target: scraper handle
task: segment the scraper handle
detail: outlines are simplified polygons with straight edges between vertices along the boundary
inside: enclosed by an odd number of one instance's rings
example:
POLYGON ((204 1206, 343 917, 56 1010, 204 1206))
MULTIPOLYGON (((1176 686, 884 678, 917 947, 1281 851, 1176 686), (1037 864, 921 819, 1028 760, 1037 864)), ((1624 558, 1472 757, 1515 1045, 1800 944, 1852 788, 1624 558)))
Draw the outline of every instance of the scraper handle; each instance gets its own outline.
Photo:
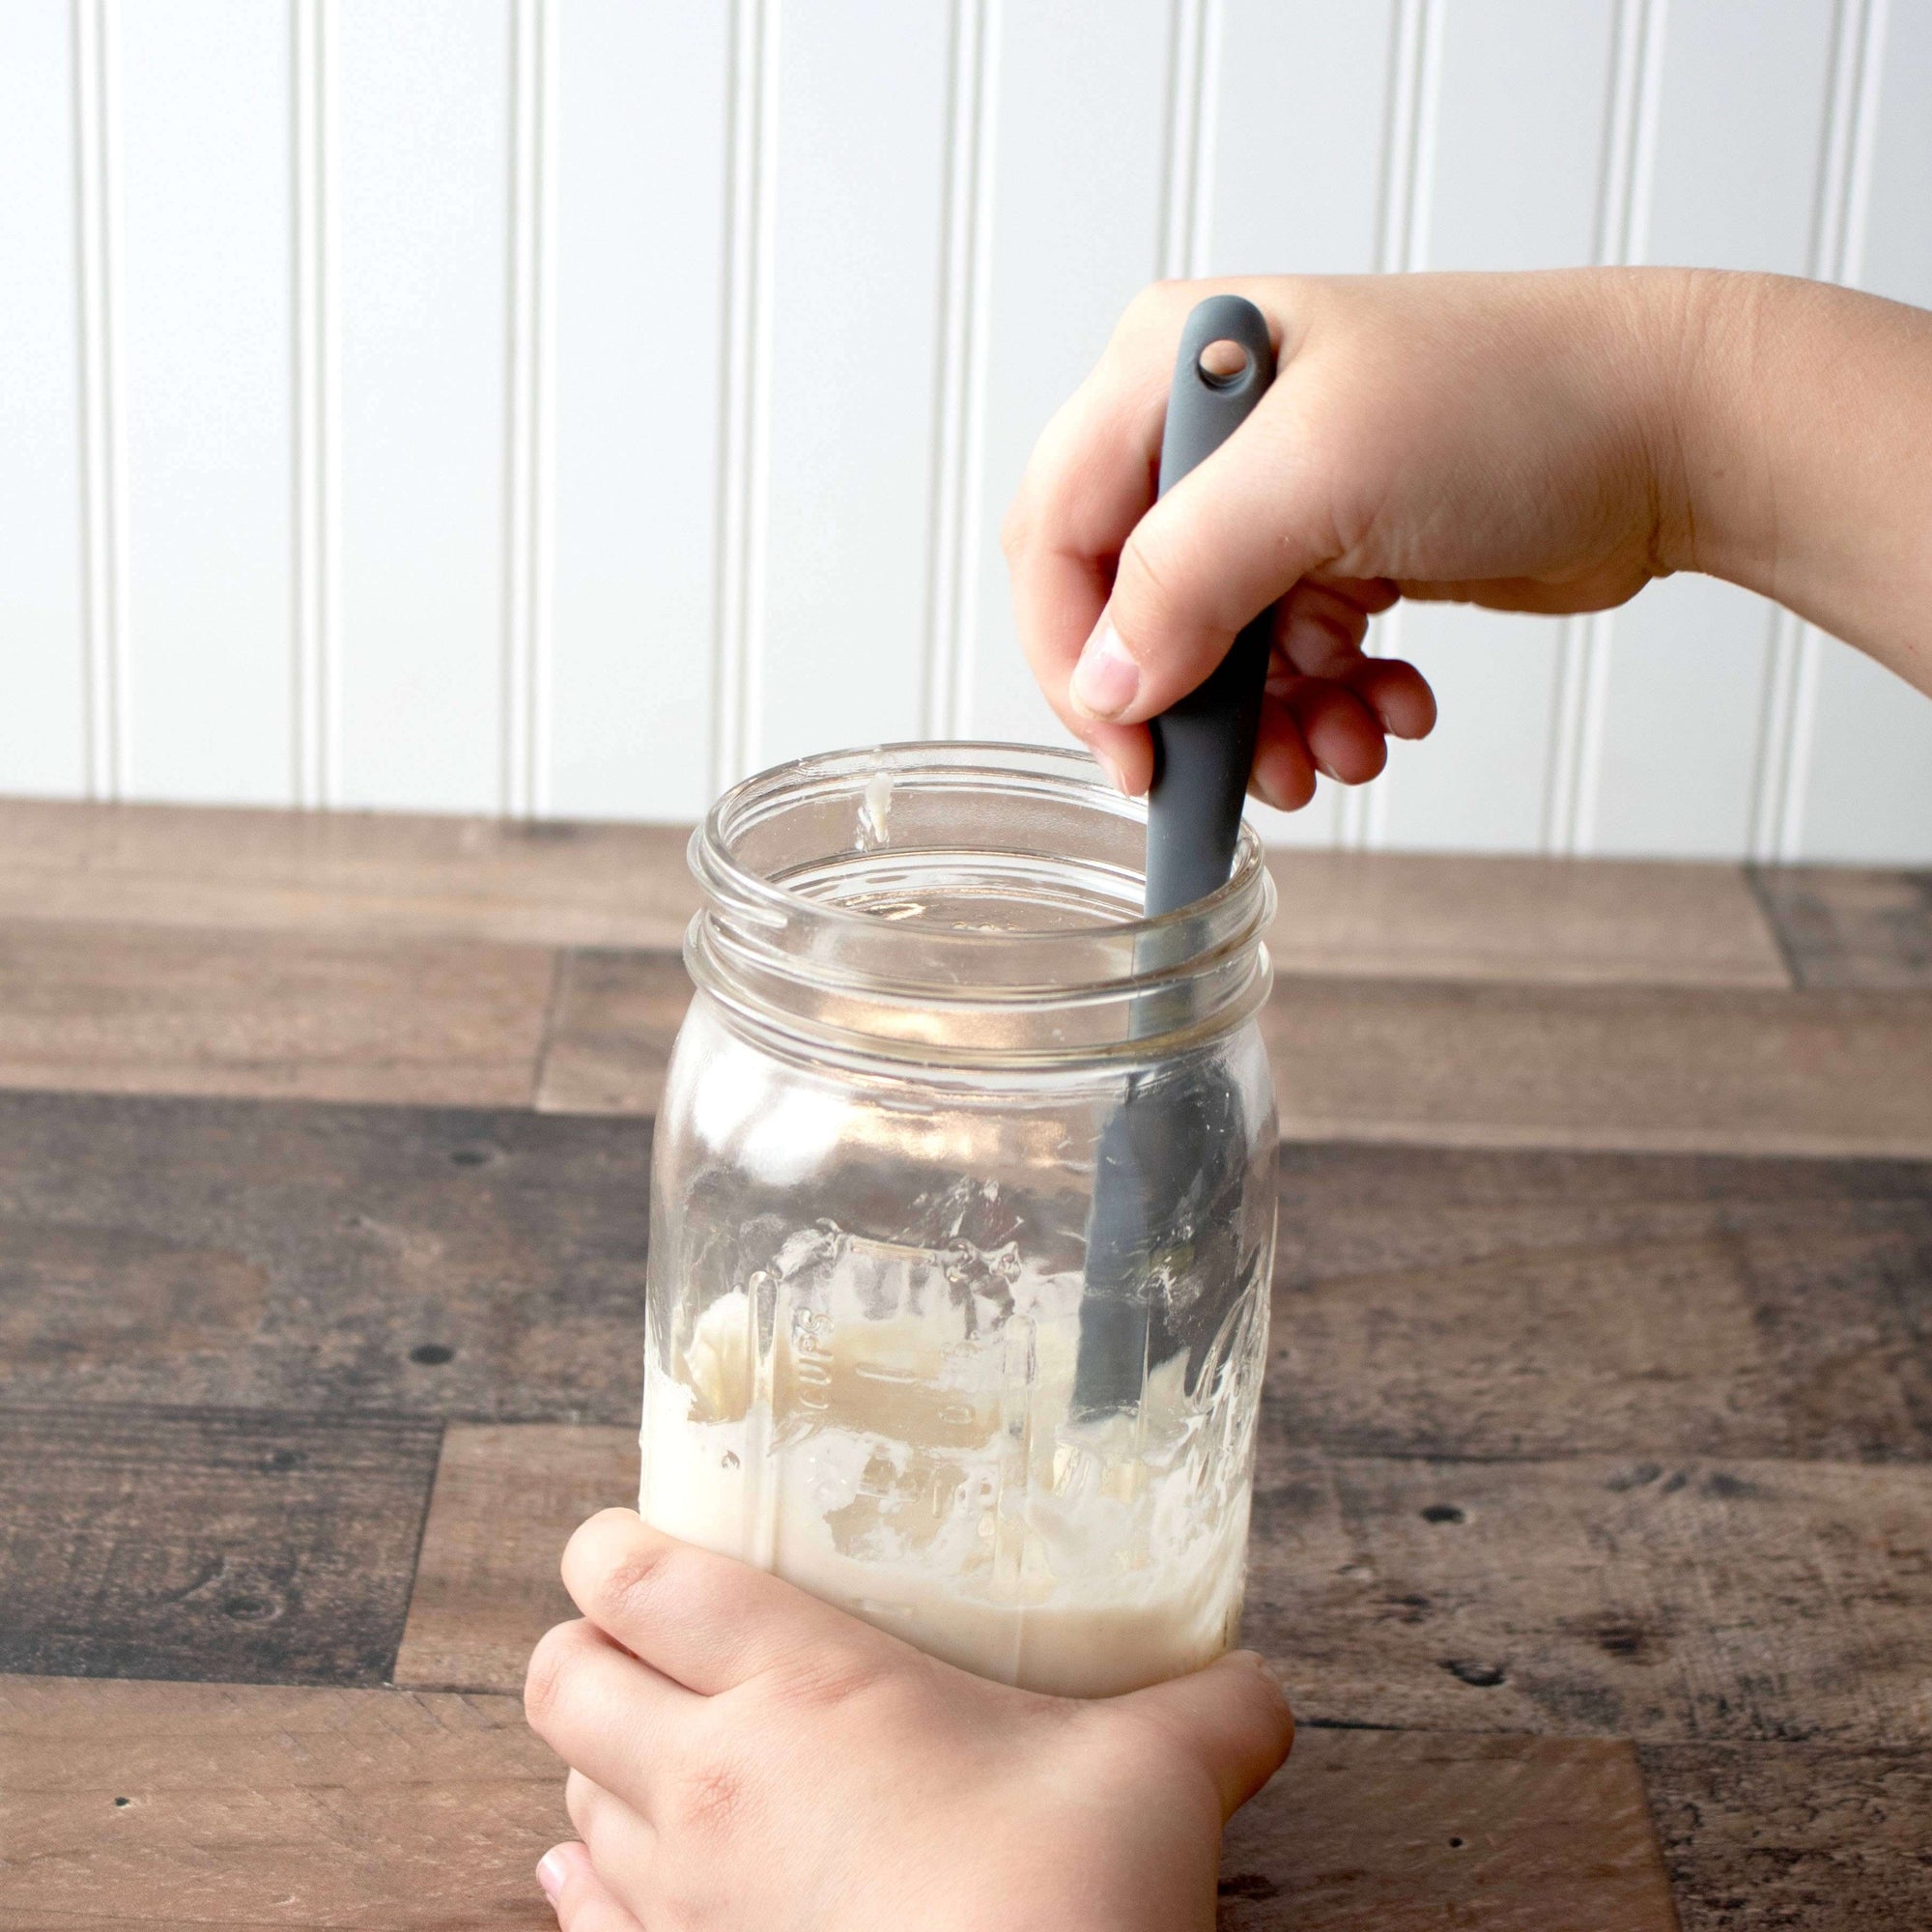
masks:
MULTIPOLYGON (((1151 916, 1177 910, 1219 889, 1231 872, 1256 744, 1271 640, 1272 611, 1264 611, 1240 632, 1220 665, 1202 684, 1151 723, 1155 773, 1149 795, 1146 911, 1151 916)), ((1266 320, 1254 304, 1236 295, 1218 295, 1200 302, 1184 325, 1169 397, 1158 481, 1160 496, 1221 446, 1252 412, 1275 376, 1275 357, 1266 320), (1232 341, 1246 353, 1245 366, 1236 375, 1218 378, 1203 370, 1200 357, 1210 345, 1232 341)))

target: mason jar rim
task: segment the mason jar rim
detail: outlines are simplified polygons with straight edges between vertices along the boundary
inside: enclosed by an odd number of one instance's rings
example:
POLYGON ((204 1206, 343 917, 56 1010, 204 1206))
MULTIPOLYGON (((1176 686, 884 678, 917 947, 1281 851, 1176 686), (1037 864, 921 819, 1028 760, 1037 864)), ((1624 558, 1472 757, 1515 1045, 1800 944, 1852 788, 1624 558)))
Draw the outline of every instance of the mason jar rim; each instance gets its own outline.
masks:
POLYGON ((1248 1019, 1265 998, 1271 974, 1262 938, 1273 911, 1273 890, 1255 831, 1243 823, 1229 882, 1193 905, 1151 918, 1135 911, 1144 858, 1124 863, 1130 846, 1144 854, 1146 802, 1124 799, 1084 752, 993 741, 910 741, 813 754, 757 773, 725 791, 692 838, 688 859, 706 898, 687 936, 687 959, 698 986, 764 1028, 866 1054, 965 1064, 1152 1057, 1218 1037, 1248 1019), (1056 923, 1042 929, 974 929, 909 915, 901 919, 821 895, 794 881, 860 864, 940 853, 933 844, 893 845, 892 812, 908 813, 907 795, 929 819, 948 802, 969 821, 1005 807, 1078 835, 1093 847, 1086 855, 967 842, 946 855, 1068 887, 1056 923), (747 854, 761 837, 777 843, 791 822, 806 828, 815 849, 776 866, 747 854), (875 842, 867 839, 873 801, 884 806, 875 842))

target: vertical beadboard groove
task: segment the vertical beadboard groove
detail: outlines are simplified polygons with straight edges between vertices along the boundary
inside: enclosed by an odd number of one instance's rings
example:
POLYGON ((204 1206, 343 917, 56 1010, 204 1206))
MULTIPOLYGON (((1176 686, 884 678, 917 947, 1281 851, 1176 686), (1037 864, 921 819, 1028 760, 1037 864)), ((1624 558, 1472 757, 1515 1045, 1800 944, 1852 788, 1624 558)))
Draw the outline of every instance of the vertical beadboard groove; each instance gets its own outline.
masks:
MULTIPOLYGON (((1843 282, 1857 278, 1868 197, 1886 14, 1885 0, 1838 0, 1825 125, 1814 204, 1809 270, 1814 276, 1843 282)), ((1796 859, 1802 852, 1806 781, 1813 735, 1821 637, 1815 628, 1788 610, 1777 609, 1772 620, 1765 701, 1761 712, 1750 856, 1761 861, 1796 859)))
POLYGON ((954 737, 971 736, 974 729, 973 695, 979 629, 979 567, 983 534, 985 429, 991 331, 991 264, 995 214, 1000 65, 1005 0, 977 0, 980 14, 973 107, 971 192, 963 370, 958 443, 957 513, 948 689, 945 695, 945 733, 954 737))
POLYGON ((292 0, 292 93, 294 232, 293 371, 292 793, 298 807, 327 809, 339 797, 339 653, 336 636, 339 507, 338 360, 339 331, 335 281, 335 138, 334 122, 335 0, 292 0))
MULTIPOLYGON (((1592 260, 1602 266, 1627 265, 1638 259, 1657 135, 1665 0, 1619 0, 1613 18, 1611 62, 1592 260)), ((1594 848, 1598 792, 1607 711, 1613 612, 1599 611, 1569 618, 1559 640, 1543 841, 1546 853, 1578 855, 1594 848)))
POLYGON ((1225 0, 1202 0, 1203 20, 1200 38, 1199 71, 1196 89, 1198 103, 1194 141, 1193 203, 1188 256, 1184 270, 1191 278, 1204 276, 1212 258, 1215 193, 1214 160, 1218 151, 1222 56, 1225 38, 1225 0))
POLYGON ((762 0, 764 18, 759 54, 755 211, 750 372, 747 436, 744 614, 739 739, 745 773, 764 763, 760 727, 763 710, 763 669, 767 641, 766 601, 775 310, 774 303, 778 167, 779 53, 782 21, 781 0, 762 0))
POLYGON ((100 354, 99 239, 99 0, 72 0, 71 16, 75 233, 79 491, 84 779, 89 798, 108 796, 104 774, 112 765, 106 754, 108 696, 104 583, 105 547, 103 398, 100 354))
POLYGON ((712 652, 712 746, 708 791, 719 794, 739 767, 738 721, 741 669, 738 647, 742 497, 739 452, 744 355, 740 339, 748 335, 748 205, 755 161, 755 88, 749 84, 757 71, 755 40, 763 12, 758 0, 735 0, 731 10, 724 143, 724 150, 720 354, 712 652))
POLYGON ((534 301, 531 324, 529 597, 526 753, 531 814, 543 815, 550 808, 552 690, 554 661, 554 613, 556 487, 556 375, 558 267, 557 261, 561 66, 559 52, 564 0, 538 0, 534 104, 536 117, 533 259, 534 301))
MULTIPOLYGON (((1846 165, 1843 209, 1835 242, 1834 279, 1855 287, 1862 280, 1890 0, 1864 0, 1858 57, 1859 67, 1846 165)), ((1787 745, 1783 754, 1782 796, 1778 820, 1776 857, 1787 863, 1804 858, 1804 836, 1815 729, 1819 680, 1828 635, 1811 623, 1799 624, 1798 663, 1787 745)))
POLYGON ((340 639, 342 497, 341 434, 342 409, 342 314, 340 278, 339 22, 337 0, 318 0, 317 79, 318 83, 317 250, 318 515, 319 759, 318 780, 321 804, 337 807, 343 794, 343 658, 340 639))
POLYGON ((552 667, 554 497, 555 167, 558 0, 514 0, 512 23, 508 283, 503 588, 501 808, 507 816, 529 818, 541 814, 547 800, 549 697, 552 667))
POLYGON ((72 0, 80 374, 85 741, 88 796, 115 800, 125 793, 128 763, 127 673, 127 482, 121 314, 117 103, 114 77, 114 0, 72 0))
POLYGON ((715 707, 712 789, 717 791, 747 774, 754 758, 764 604, 763 571, 771 380, 771 295, 777 113, 776 79, 780 0, 735 0, 731 47, 732 88, 727 128, 725 331, 721 419, 715 707))
POLYGON ((959 673, 973 555, 971 512, 978 389, 974 379, 982 362, 984 256, 980 223, 981 104, 985 90, 986 0, 952 0, 948 96, 948 124, 943 193, 945 215, 939 262, 939 338, 935 362, 924 675, 921 697, 922 731, 929 738, 957 736, 960 721, 959 673))
MULTIPOLYGON (((1435 134, 1446 0, 1399 0, 1391 40, 1384 137, 1378 208, 1375 258, 1379 272, 1416 271, 1426 265, 1429 215, 1433 193, 1435 134)), ((1360 850, 1380 845, 1386 838, 1386 782, 1341 788, 1335 843, 1340 849, 1360 850)), ((1405 611, 1400 603, 1376 621, 1366 647, 1377 655, 1399 651, 1405 611)))
POLYGON ((314 217, 315 24, 313 0, 290 0, 291 59, 290 63, 292 292, 291 314, 292 396, 291 534, 290 791, 296 806, 310 809, 319 803, 316 771, 317 706, 314 694, 319 648, 311 609, 316 572, 313 380, 314 347, 314 217))
POLYGON ((114 797, 127 795, 131 759, 131 734, 137 722, 130 713, 128 666, 132 642, 128 573, 129 520, 126 402, 125 300, 120 144, 121 124, 117 51, 119 0, 99 0, 100 29, 97 43, 99 62, 99 213, 102 368, 107 464, 106 476, 110 695, 108 753, 114 797))
POLYGON ((1208 0, 1171 0, 1170 33, 1160 222, 1154 275, 1167 278, 1186 277, 1193 272, 1201 181, 1208 0))
POLYGON ((503 517, 500 678, 499 810, 509 817, 532 816, 530 684, 533 654, 531 631, 534 476, 539 148, 538 111, 541 0, 513 0, 510 18, 510 168, 508 184, 503 517))
POLYGON ((534 0, 512 0, 510 11, 510 138, 507 217, 506 343, 501 558, 501 638, 499 653, 499 810, 509 816, 525 815, 526 729, 526 707, 527 639, 526 584, 528 552, 528 327, 534 158, 532 137, 534 0))

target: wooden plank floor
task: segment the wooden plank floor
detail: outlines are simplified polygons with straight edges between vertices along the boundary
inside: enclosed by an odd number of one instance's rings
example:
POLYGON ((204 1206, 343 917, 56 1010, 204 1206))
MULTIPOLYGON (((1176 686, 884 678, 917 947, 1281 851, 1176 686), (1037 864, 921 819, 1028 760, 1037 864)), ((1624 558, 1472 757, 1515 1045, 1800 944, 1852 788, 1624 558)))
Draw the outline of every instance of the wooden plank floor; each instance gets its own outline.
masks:
POLYGON ((539 1928, 555 1923, 531 1876, 537 1858, 568 1832, 557 1761, 524 1724, 520 1699, 424 1694, 391 1690, 299 1689, 0 1677, 0 1925, 38 1932, 137 1926, 257 1928, 539 1928))
MULTIPOLYGON (((567 1832, 556 1763, 524 1727, 519 1700, 395 1690, 283 1690, 0 1678, 0 1750, 16 1770, 0 1786, 0 1848, 33 1846, 31 1865, 0 1904, 0 1923, 20 1928, 154 1926, 357 1928, 539 1927, 554 1923, 529 1876, 537 1856, 567 1832)), ((1513 1932, 1667 1932, 1670 1897, 1631 1747, 1600 1742, 1313 1732, 1229 1836, 1221 1924, 1232 1932, 1279 1927, 1420 1932, 1448 1924, 1513 1932)))
MULTIPOLYGON (((1899 874, 1279 854, 1271 1042, 1289 1129, 1247 1632, 1288 1674, 1305 1728, 1293 1761, 1229 1835, 1220 1921, 1227 1928, 1922 1928, 1932 1911, 1932 998, 1924 880, 1899 874)), ((0 1927, 545 1925, 529 1865, 563 1828, 557 1772, 511 1698, 535 1634, 565 1610, 554 1556, 576 1520, 633 1493, 650 1121, 687 985, 674 948, 692 904, 679 833, 0 803, 0 1927)))
POLYGON ((0 928, 0 1088, 219 1094, 480 1105, 522 1103, 528 1095, 531 1066, 542 1046, 554 967, 541 950, 475 942, 26 923, 0 928))
POLYGON ((1442 859, 1406 855, 1284 851, 1270 856, 1278 908, 1267 941, 1278 972, 1383 979, 1781 988, 1791 983, 1784 951, 1747 879, 1737 867, 1615 861, 1573 862, 1499 856, 1442 859))
POLYGON ((1875 989, 1932 988, 1932 874, 1819 867, 1756 869, 1752 882, 1775 925, 1798 983, 1808 986, 1875 989))
POLYGON ((64 1675, 294 1684, 382 1684, 391 1675, 441 1432, 432 1423, 355 1414, 307 1415, 257 1410, 76 1405, 62 1407, 0 1408, 0 1576, 4 1576, 5 1616, 0 1618, 0 1669, 64 1675))
POLYGON ((698 899, 683 861, 689 829, 571 824, 524 824, 473 818, 349 812, 318 813, 0 800, 0 923, 101 924, 121 928, 331 935, 356 940, 404 937, 534 944, 676 948, 698 899))

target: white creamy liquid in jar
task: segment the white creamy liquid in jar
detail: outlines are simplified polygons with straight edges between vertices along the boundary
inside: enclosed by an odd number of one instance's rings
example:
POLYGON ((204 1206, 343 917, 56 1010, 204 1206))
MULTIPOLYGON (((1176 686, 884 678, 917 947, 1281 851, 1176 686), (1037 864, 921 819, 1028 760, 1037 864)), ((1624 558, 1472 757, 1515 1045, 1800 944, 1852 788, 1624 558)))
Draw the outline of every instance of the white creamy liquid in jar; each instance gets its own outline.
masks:
POLYGON ((777 1315, 771 1346, 757 1350, 752 1300, 740 1290, 713 1300, 664 1370, 656 1347, 647 1350, 641 1513, 653 1525, 688 1541, 756 1564, 938 1657, 991 1679, 1054 1693, 1095 1697, 1139 1688, 1204 1665, 1233 1641, 1242 1600, 1252 1454, 1252 1394, 1227 1384, 1260 1372, 1259 1353, 1234 1338, 1222 1356, 1228 1369, 1189 1396, 1181 1357, 1154 1370, 1137 1414, 1077 1420, 1072 1411, 1079 1283, 1050 1283, 990 1337, 965 1336, 909 1315, 834 1320, 800 1309, 777 1315))

